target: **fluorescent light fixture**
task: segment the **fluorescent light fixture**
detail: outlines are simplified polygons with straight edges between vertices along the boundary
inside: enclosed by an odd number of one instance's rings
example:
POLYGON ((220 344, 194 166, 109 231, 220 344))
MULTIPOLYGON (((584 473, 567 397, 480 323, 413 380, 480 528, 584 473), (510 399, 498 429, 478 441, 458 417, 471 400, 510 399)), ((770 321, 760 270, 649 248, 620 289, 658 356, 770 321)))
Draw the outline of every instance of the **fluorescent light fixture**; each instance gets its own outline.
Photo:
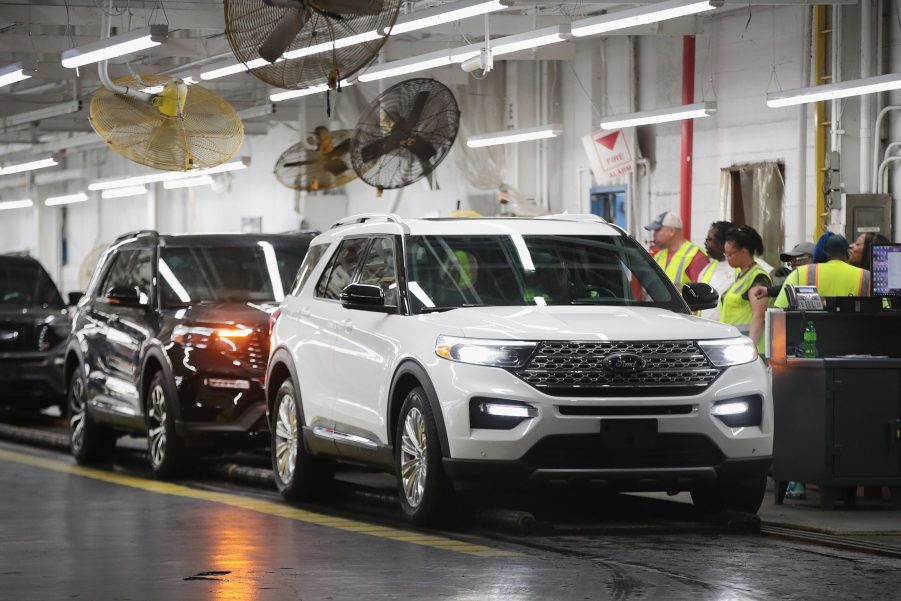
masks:
POLYGON ((73 194, 54 197, 48 197, 45 201, 45 205, 48 206, 64 205, 87 201, 89 196, 83 192, 73 194))
POLYGON ((174 189, 194 187, 207 185, 211 185, 213 183, 213 179, 208 175, 201 175, 203 176, 186 178, 164 181, 163 185, 165 189, 174 189))
POLYGON ((396 35, 456 21, 505 9, 512 4, 512 0, 463 0, 424 10, 410 13, 400 16, 391 28, 383 28, 382 33, 386 35, 396 35))
POLYGON ((271 64, 263 58, 257 58, 245 64, 240 62, 236 63, 230 62, 213 64, 211 69, 201 72, 199 77, 203 80, 210 80, 248 71, 248 70, 262 67, 271 64))
POLYGON ((54 166, 58 165, 57 161, 52 158, 38 160, 19 164, 10 165, 0 168, 0 175, 7 175, 35 170, 54 166))
POLYGON ((498 38, 490 41, 490 51, 493 56, 499 56, 523 50, 527 50, 567 40, 570 36, 569 25, 563 24, 524 33, 498 38))
POLYGON ((610 130, 649 124, 653 124, 705 117, 709 116, 716 112, 716 102, 708 101, 670 108, 604 117, 600 123, 600 128, 610 130))
POLYGON ((30 72, 26 72, 21 63, 15 63, 0 69, 0 88, 29 78, 32 76, 30 72))
POLYGON ((479 55, 481 48, 480 44, 433 52, 414 57, 373 65, 357 78, 362 82, 368 82, 412 73, 463 62, 468 59, 479 55))
POLYGON ((33 201, 30 199, 24 199, 22 200, 8 201, 4 201, 0 202, 0 210, 10 210, 15 209, 28 208, 33 206, 33 201))
POLYGON ((147 193, 147 188, 142 185, 140 186, 132 186, 103 190, 101 196, 104 199, 120 198, 143 195, 147 193))
MULTIPOLYGON (((327 84, 321 84, 319 85, 297 90, 282 90, 274 91, 270 94, 269 99, 272 102, 277 102, 299 97, 307 96, 325 92, 329 89, 327 84)), ((345 88, 354 84, 346 80, 342 80, 341 87, 345 88)))
POLYGON ((162 24, 136 30, 123 34, 104 39, 82 46, 64 51, 61 55, 62 66, 68 68, 75 68, 143 50, 160 45, 166 38, 168 31, 168 25, 162 24))
POLYGON ((80 100, 74 100, 31 111, 10 115, 2 119, 3 125, 8 128, 14 126, 77 112, 81 110, 82 104, 80 100))
POLYGON ((283 53, 282 60, 290 60, 323 53, 342 48, 380 39, 384 36, 377 31, 374 30, 350 36, 331 41, 293 50, 283 53))
POLYGON ((901 72, 879 76, 824 85, 771 93, 767 93, 767 106, 774 108, 803 104, 894 90, 901 89, 901 72))
POLYGON ((472 148, 515 143, 556 137, 562 132, 562 125, 556 124, 520 129, 514 129, 472 136, 467 139, 466 144, 472 148))
POLYGON ((244 161, 233 161, 210 168, 181 172, 163 172, 93 183, 88 186, 89 190, 93 191, 136 186, 150 183, 170 181, 220 173, 244 169, 248 166, 244 161))
POLYGON ((632 27, 649 24, 712 10, 723 5, 723 0, 666 0, 634 8, 579 20, 572 23, 572 35, 578 37, 600 34, 632 27))

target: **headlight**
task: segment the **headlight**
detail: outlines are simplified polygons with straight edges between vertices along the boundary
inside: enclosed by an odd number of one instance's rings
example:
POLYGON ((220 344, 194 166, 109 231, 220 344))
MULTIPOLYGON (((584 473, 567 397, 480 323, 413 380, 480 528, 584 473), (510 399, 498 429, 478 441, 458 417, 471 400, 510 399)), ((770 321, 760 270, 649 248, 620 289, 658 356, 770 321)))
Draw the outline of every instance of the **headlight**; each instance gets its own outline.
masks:
POLYGON ((445 336, 439 336, 436 343, 435 351, 438 356, 449 360, 472 364, 511 368, 522 367, 526 365, 536 346, 537 342, 460 338, 445 336))
POLYGON ((223 344, 226 350, 237 351, 237 341, 245 339, 253 333, 252 329, 244 327, 225 327, 221 328, 177 325, 172 332, 172 341, 182 346, 203 349, 210 347, 217 343, 223 344))
POLYGON ((755 344, 747 337, 726 339, 699 341, 699 346, 711 362, 717 367, 726 367, 748 363, 757 359, 758 355, 755 344))

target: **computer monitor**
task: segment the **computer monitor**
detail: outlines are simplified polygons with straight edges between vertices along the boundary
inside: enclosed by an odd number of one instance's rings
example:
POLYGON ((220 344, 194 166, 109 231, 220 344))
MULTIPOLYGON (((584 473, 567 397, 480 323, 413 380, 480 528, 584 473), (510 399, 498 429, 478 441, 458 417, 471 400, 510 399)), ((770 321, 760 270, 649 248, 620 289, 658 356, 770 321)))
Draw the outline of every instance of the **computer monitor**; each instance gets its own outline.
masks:
POLYGON ((871 267, 872 281, 872 295, 877 296, 890 296, 901 297, 901 244, 894 244, 890 245, 872 245, 872 263, 871 267))

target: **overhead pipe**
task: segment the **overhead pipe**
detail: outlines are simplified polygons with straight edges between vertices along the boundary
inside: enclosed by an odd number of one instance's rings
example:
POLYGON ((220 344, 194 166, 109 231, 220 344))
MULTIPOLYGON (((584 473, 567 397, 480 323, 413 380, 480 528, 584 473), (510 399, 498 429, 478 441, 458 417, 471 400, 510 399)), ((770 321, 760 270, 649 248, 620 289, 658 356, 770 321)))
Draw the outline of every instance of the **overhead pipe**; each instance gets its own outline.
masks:
MULTIPOLYGON (((693 119, 684 119, 682 123, 681 150, 680 163, 681 167, 680 188, 680 211, 683 227, 683 234, 687 240, 691 238, 692 186, 693 136, 693 119)), ((695 70, 695 36, 683 36, 682 87, 682 104, 694 104, 695 70)))
MULTIPOLYGON (((811 7, 805 5, 802 9, 804 26, 802 39, 801 82, 802 86, 810 85, 810 75, 812 40, 812 23, 813 15, 811 7)), ((807 103, 800 103, 799 108, 799 118, 798 167, 798 173, 802 174, 806 171, 807 157, 808 107, 807 103)), ((798 235, 798 240, 808 240, 807 232, 806 199, 806 177, 800 176, 796 179, 798 183, 797 196, 800 208, 798 235)))
MULTIPOLYGON (((878 152, 878 137, 875 137, 874 152, 870 154, 870 139, 874 137, 871 127, 872 111, 871 98, 867 95, 861 95, 860 100, 860 192, 865 193, 872 192, 871 182, 866 181, 866 174, 878 152)), ((872 76, 873 60, 870 37, 872 30, 872 0, 862 0, 861 4, 860 37, 860 78, 866 78, 872 76)))
MULTIPOLYGON (((880 141, 879 136, 876 134, 873 145, 873 151, 871 163, 867 168, 872 174, 870 190, 876 190, 878 182, 878 166, 875 159, 878 155, 878 148, 880 141)), ((901 105, 888 105, 879 111, 875 124, 874 131, 879 132, 881 127, 882 120, 890 111, 901 110, 901 105)))
MULTIPOLYGON (((150 103, 152 99, 153 95, 127 86, 115 84, 110 78, 108 72, 108 61, 104 60, 98 63, 98 75, 103 86, 114 93, 135 98, 144 102, 150 103)), ((107 10, 103 12, 101 34, 103 39, 107 39, 111 36, 112 20, 111 18, 113 1, 109 0, 107 10)))
POLYGON ((901 161, 901 156, 891 156, 882 161, 878 169, 878 173, 880 185, 875 192, 881 194, 886 193, 888 186, 888 168, 892 162, 893 163, 901 161))

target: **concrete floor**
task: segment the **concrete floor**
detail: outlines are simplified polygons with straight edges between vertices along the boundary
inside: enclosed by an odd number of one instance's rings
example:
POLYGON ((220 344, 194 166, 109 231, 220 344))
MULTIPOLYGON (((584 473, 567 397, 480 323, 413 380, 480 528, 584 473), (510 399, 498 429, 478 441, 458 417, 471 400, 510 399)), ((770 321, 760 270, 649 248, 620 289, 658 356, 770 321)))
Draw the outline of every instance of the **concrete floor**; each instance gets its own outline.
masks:
POLYGON ((126 600, 211 599, 215 600, 468 599, 665 599, 669 600, 820 599, 891 599, 901 582, 901 561, 799 545, 757 536, 678 534, 641 534, 626 536, 535 537, 503 542, 476 534, 416 531, 398 523, 378 523, 365 516, 345 516, 285 504, 271 493, 221 489, 199 484, 173 485, 153 481, 132 470, 86 470, 75 466, 67 456, 0 442, 0 599, 14 601, 59 599, 126 600))

